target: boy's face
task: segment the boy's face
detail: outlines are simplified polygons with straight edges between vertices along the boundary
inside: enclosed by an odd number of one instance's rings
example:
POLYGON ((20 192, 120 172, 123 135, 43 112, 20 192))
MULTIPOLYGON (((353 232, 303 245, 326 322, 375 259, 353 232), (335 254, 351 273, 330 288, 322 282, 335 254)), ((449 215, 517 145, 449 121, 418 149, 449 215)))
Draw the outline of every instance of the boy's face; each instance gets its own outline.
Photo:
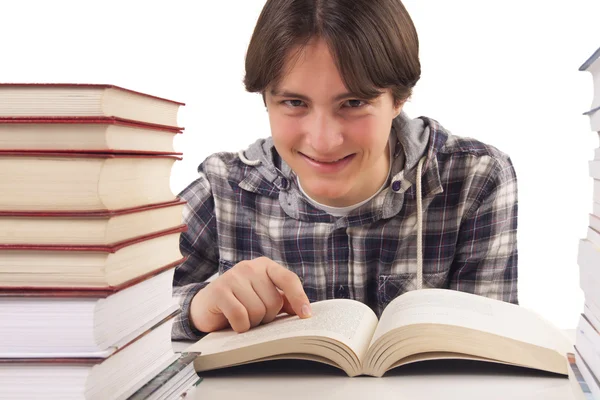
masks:
POLYGON ((360 99, 348 92, 325 42, 321 40, 312 40, 302 51, 297 58, 284 67, 286 72, 277 87, 268 87, 265 95, 274 145, 283 159, 297 175, 304 190, 310 197, 323 204, 336 207, 353 205, 369 197, 377 191, 387 178, 389 163, 388 141, 393 118, 399 114, 402 105, 395 105, 389 89, 373 100, 360 99))

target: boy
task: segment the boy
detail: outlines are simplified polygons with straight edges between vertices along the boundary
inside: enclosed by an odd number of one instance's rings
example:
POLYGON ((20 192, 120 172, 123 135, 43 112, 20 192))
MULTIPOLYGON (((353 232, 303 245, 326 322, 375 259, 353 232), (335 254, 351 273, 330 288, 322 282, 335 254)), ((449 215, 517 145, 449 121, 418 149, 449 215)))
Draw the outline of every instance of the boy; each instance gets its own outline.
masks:
POLYGON ((379 314, 392 299, 409 290, 432 287, 462 290, 517 304, 517 183, 510 158, 495 148, 471 139, 453 136, 432 118, 409 119, 401 110, 420 76, 417 33, 400 0, 268 0, 257 22, 246 56, 245 89, 262 94, 269 116, 272 137, 258 141, 241 152, 210 155, 199 167, 200 176, 180 194, 189 203, 183 216, 190 229, 181 236, 181 251, 190 258, 175 271, 174 288, 183 310, 173 329, 173 339, 197 339, 204 333, 230 327, 239 333, 273 320, 280 310, 310 318, 310 302, 331 298, 351 298, 364 302, 379 314), (211 283, 203 282, 217 271, 220 276, 211 283))

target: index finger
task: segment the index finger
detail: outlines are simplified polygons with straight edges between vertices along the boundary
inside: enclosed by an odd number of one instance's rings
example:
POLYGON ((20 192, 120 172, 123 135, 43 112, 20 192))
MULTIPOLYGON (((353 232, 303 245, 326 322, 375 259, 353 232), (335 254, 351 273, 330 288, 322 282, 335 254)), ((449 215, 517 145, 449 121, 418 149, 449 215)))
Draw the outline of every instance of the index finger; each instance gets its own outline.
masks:
POLYGON ((307 318, 311 316, 311 309, 309 300, 303 289, 302 284, 298 276, 293 272, 289 270, 269 259, 266 265, 266 272, 269 278, 284 294, 295 313, 302 318, 307 318))

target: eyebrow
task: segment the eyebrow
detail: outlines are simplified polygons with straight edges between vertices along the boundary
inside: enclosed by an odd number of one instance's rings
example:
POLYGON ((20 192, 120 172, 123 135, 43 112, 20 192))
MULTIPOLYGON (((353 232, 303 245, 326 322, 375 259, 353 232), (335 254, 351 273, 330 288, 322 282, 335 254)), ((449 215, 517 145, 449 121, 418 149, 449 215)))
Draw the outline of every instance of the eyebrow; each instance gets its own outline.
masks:
MULTIPOLYGON (((271 95, 279 97, 290 97, 299 99, 305 101, 311 100, 306 96, 301 94, 288 91, 287 90, 279 91, 273 89, 270 91, 271 95)), ((333 100, 337 101, 350 98, 361 98, 354 93, 346 92, 336 95, 333 100)))

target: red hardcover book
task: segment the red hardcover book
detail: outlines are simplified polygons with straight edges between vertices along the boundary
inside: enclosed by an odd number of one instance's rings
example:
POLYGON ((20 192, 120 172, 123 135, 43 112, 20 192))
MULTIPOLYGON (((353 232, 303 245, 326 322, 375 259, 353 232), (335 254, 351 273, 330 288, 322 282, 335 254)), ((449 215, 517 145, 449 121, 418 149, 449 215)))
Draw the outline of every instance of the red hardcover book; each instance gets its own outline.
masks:
POLYGON ((106 211, 0 211, 0 247, 8 245, 92 245, 109 246, 141 236, 166 230, 182 223, 185 201, 178 198, 173 201, 125 209, 106 211))
POLYGON ((135 238, 108 246, 70 245, 5 245, 0 248, 0 288, 16 290, 53 289, 83 289, 109 291, 152 272, 181 263, 184 259, 179 248, 179 239, 181 232, 187 231, 187 226, 183 224, 177 227, 160 232, 135 238))
POLYGON ((81 117, 86 118, 103 116, 108 117, 115 117, 173 128, 178 126, 177 121, 177 113, 182 103, 112 85, 104 84, 44 83, 0 83, 0 117, 9 118, 42 118, 81 117))
POLYGON ((170 177, 172 166, 180 157, 173 156, 120 154, 108 153, 103 154, 89 153, 49 153, 33 152, 5 152, 0 155, 0 194, 0 211, 10 212, 35 211, 95 211, 128 208, 177 200, 170 188, 170 177))
POLYGON ((163 127, 112 117, 102 117, 80 118, 71 117, 49 118, 5 118, 0 117, 0 153, 7 152, 32 151, 36 152, 107 153, 140 154, 182 154, 174 150, 174 137, 182 131, 178 128, 163 127))

